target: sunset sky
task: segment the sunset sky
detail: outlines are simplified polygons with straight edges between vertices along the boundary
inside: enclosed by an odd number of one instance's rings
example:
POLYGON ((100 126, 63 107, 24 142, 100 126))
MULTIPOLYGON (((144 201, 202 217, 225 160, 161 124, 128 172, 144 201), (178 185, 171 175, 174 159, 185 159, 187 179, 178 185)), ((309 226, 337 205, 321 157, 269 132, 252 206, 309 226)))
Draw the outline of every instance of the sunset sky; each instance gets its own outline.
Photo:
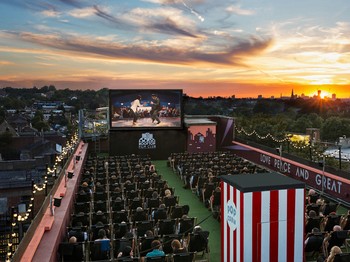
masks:
POLYGON ((334 93, 339 97, 350 98, 350 0, 344 0, 245 0, 237 1, 221 0, 45 0, 0 0, 0 87, 40 87, 52 84, 58 89, 143 88, 170 88, 181 89, 190 96, 222 96, 251 97, 290 96, 293 88, 295 94, 314 95, 320 90, 327 95, 334 93))

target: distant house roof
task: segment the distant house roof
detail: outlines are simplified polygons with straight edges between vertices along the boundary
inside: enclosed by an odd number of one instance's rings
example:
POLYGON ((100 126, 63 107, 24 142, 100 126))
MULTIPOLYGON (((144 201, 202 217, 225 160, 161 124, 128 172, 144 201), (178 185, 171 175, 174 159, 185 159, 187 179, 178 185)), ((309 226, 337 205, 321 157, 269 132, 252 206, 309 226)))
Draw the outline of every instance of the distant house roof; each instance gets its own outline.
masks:
POLYGON ((15 127, 22 127, 28 125, 28 119, 22 115, 18 114, 14 114, 16 115, 7 116, 6 119, 8 123, 15 127))
POLYGON ((2 121, 4 122, 0 124, 0 134, 2 134, 6 132, 10 132, 13 136, 17 136, 16 130, 5 120, 6 121, 2 121))
POLYGON ((6 91, 4 89, 0 89, 0 97, 6 97, 7 95, 6 91))
POLYGON ((54 155, 58 153, 55 149, 55 145, 57 145, 53 142, 48 140, 39 140, 35 142, 22 149, 22 153, 24 153, 29 154, 31 158, 38 157, 36 156, 50 155, 54 155))
POLYGON ((36 135, 38 132, 38 130, 30 126, 26 126, 22 128, 21 129, 19 133, 20 136, 32 135, 36 135))

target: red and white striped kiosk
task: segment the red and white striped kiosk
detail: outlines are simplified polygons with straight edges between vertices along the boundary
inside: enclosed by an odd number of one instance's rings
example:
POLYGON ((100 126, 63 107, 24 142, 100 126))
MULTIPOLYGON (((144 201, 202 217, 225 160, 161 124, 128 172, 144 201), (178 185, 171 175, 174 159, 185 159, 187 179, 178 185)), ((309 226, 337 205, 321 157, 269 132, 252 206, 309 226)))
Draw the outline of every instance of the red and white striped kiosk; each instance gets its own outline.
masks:
POLYGON ((293 261, 298 262, 303 261, 304 223, 305 183, 282 175, 278 173, 262 173, 256 174, 225 175, 221 177, 221 201, 222 205, 221 212, 221 262, 250 262, 265 261, 269 262, 280 261, 293 261))

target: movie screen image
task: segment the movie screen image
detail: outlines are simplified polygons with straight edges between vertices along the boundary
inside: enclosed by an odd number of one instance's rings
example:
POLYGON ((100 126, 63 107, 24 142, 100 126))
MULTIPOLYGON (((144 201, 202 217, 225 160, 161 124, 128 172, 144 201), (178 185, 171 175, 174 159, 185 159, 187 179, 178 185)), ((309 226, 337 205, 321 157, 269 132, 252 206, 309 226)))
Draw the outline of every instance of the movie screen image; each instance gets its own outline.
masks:
POLYGON ((156 129, 161 128, 182 128, 183 123, 182 112, 182 90, 165 90, 110 90, 109 93, 110 119, 110 129, 117 129, 152 128, 156 129))

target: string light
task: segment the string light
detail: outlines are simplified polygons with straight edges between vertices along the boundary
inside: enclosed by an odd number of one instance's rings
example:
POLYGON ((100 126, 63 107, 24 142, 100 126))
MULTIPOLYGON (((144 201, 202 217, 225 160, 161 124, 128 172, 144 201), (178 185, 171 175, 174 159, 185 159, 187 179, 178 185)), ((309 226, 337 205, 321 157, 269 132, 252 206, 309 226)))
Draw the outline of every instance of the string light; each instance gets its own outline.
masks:
POLYGON ((65 146, 63 148, 61 154, 56 156, 55 163, 52 169, 49 167, 48 166, 46 170, 46 174, 47 174, 44 179, 44 184, 36 184, 35 182, 34 187, 33 194, 35 194, 43 190, 47 187, 47 182, 48 182, 47 178, 48 176, 47 175, 51 175, 51 178, 58 170, 58 164, 63 161, 63 160, 68 154, 72 152, 73 148, 75 148, 78 143, 79 140, 78 135, 76 132, 72 137, 70 141, 67 141, 65 146))
POLYGON ((259 139, 263 139, 264 140, 270 138, 275 142, 280 143, 281 143, 285 142, 289 140, 290 141, 289 137, 287 135, 285 138, 281 139, 276 138, 272 135, 269 132, 268 134, 264 136, 260 135, 254 130, 250 133, 247 132, 243 127, 240 129, 239 130, 236 126, 236 130, 239 134, 243 132, 246 135, 250 137, 251 136, 255 134, 259 139))
POLYGON ((279 143, 288 142, 290 146, 294 148, 299 150, 303 150, 309 148, 312 150, 312 155, 319 159, 323 159, 324 156, 327 160, 330 156, 331 155, 323 154, 323 152, 316 151, 316 150, 310 142, 311 141, 307 141, 299 142, 301 141, 295 142, 290 139, 290 135, 286 135, 286 137, 282 139, 278 139, 269 133, 264 136, 260 135, 254 129, 251 133, 247 132, 242 126, 240 129, 236 127, 236 130, 238 134, 242 133, 249 137, 253 135, 256 135, 259 139, 264 140, 269 138, 273 140, 274 142, 279 143))
MULTIPOLYGON (((10 262, 11 258, 14 253, 14 250, 11 250, 14 248, 12 239, 16 237, 16 232, 14 232, 14 228, 16 227, 17 223, 21 223, 28 220, 29 217, 33 210, 34 197, 37 192, 44 190, 47 186, 48 180, 48 176, 53 176, 58 170, 59 165, 68 155, 72 153, 74 148, 78 145, 79 139, 78 135, 76 132, 72 137, 70 141, 67 141, 65 146, 63 148, 61 154, 57 155, 52 168, 47 167, 46 172, 44 179, 44 184, 39 184, 35 183, 33 186, 32 196, 28 205, 28 209, 23 213, 19 214, 14 212, 11 226, 12 224, 12 230, 11 237, 7 245, 6 262, 10 262)), ((16 249, 19 246, 15 246, 16 249)))

